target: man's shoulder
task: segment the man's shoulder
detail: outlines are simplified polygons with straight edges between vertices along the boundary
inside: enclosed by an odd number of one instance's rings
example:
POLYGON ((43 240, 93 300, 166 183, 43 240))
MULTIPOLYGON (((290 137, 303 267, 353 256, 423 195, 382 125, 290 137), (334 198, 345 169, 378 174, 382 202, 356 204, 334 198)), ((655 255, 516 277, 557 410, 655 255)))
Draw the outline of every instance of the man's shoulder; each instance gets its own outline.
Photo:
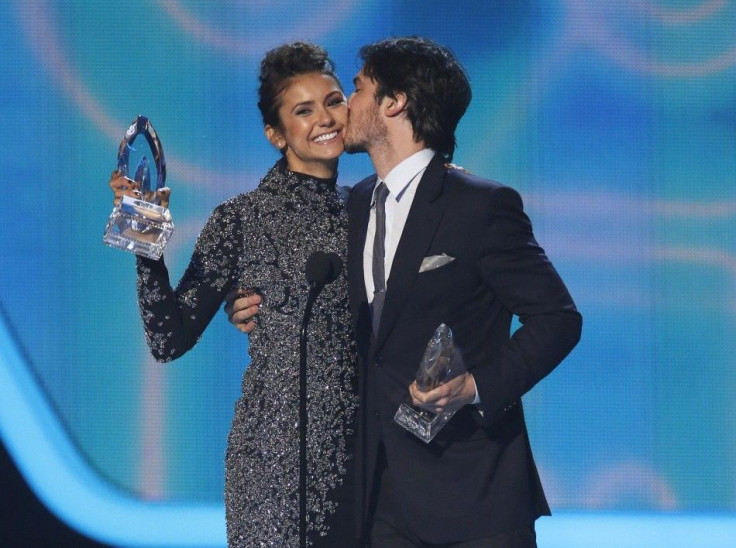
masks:
POLYGON ((467 170, 455 165, 447 164, 443 167, 446 171, 443 186, 443 195, 451 206, 463 208, 469 211, 480 211, 487 212, 488 210, 505 209, 523 210, 523 200, 520 193, 512 187, 502 183, 475 175, 467 170))
POLYGON ((476 175, 463 167, 452 163, 445 163, 443 167, 445 171, 445 176, 448 181, 453 184, 471 191, 475 190, 482 191, 494 190, 501 188, 509 188, 505 185, 493 180, 476 175))
POLYGON ((374 174, 363 179, 348 189, 348 204, 354 203, 358 197, 368 195, 372 193, 373 186, 376 180, 376 175, 374 174))
POLYGON ((361 180, 352 187, 352 192, 359 192, 371 189, 376 180, 376 173, 368 176, 361 180))

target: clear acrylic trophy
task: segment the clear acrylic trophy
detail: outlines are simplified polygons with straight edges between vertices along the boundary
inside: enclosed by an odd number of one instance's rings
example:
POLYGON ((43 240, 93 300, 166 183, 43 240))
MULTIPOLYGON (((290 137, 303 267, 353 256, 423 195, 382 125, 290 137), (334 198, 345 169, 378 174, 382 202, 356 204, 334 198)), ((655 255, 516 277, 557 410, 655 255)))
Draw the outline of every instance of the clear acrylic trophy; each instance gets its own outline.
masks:
MULTIPOLYGON (((423 391, 428 391, 450 380, 466 371, 461 354, 454 345, 452 330, 442 323, 435 331, 426 348, 415 378, 419 389, 423 391)), ((399 407, 393 418, 398 424, 421 439, 424 443, 429 443, 454 415, 455 411, 444 412, 436 414, 424 409, 405 403, 399 407)))
POLYGON ((140 197, 124 196, 119 204, 115 206, 108 220, 102 242, 112 247, 125 250, 141 256, 156 259, 160 258, 166 245, 175 228, 169 210, 158 203, 156 191, 164 186, 166 175, 166 164, 160 140, 149 120, 144 116, 139 115, 128 128, 118 150, 117 168, 124 176, 128 177, 128 164, 133 142, 140 133, 144 135, 152 152, 157 174, 156 186, 152 189, 149 162, 146 156, 142 157, 136 169, 133 181, 140 193, 140 197))

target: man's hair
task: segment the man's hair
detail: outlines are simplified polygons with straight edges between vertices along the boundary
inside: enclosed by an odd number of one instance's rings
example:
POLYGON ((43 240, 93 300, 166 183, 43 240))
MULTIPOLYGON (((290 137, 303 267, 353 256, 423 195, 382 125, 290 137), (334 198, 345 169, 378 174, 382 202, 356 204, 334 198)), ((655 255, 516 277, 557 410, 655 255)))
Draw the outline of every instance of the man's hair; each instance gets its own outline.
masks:
POLYGON ((281 127, 281 121, 278 114, 278 110, 281 104, 280 95, 286 88, 293 77, 315 72, 332 76, 339 86, 339 81, 335 73, 335 64, 322 47, 306 42, 297 41, 279 46, 267 52, 261 62, 259 80, 260 85, 258 92, 259 96, 258 107, 261 113, 264 125, 269 125, 273 127, 281 127))
POLYGON ((464 69, 449 49, 423 37, 413 36, 387 39, 361 47, 359 54, 364 63, 363 73, 377 83, 376 99, 379 103, 383 97, 395 97, 399 91, 407 96, 407 116, 412 126, 415 140, 424 142, 426 146, 444 155, 449 162, 452 158, 456 145, 455 132, 457 125, 467 109, 472 96, 469 79, 464 69))

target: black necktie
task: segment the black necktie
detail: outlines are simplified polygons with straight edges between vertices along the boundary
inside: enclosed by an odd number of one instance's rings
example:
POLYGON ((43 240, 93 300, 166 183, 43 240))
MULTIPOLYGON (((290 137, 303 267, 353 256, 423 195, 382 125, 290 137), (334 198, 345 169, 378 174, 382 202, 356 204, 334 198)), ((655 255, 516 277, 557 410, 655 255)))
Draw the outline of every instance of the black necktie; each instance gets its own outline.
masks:
POLYGON ((377 335, 386 292, 385 277, 385 236, 386 232, 385 219, 385 202, 388 195, 389 191, 385 183, 381 182, 376 190, 375 197, 375 218, 376 222, 373 249, 372 269, 374 288, 374 294, 372 304, 372 323, 374 335, 377 335))

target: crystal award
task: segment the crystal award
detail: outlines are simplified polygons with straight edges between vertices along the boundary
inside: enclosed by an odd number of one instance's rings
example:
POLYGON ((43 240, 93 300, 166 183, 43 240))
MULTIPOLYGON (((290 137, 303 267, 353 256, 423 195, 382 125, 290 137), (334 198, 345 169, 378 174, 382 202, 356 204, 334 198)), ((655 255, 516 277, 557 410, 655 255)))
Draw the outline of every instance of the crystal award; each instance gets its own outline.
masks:
POLYGON ((156 191, 165 186, 166 166, 163 150, 158 136, 149 120, 144 116, 139 115, 128 128, 118 150, 117 169, 123 176, 128 177, 128 164, 131 150, 135 150, 132 146, 139 133, 144 135, 152 153, 157 175, 155 189, 151 185, 150 162, 144 154, 140 160, 132 180, 139 193, 139 197, 123 196, 121 202, 115 206, 108 220, 102 242, 112 247, 125 250, 147 258, 156 259, 160 258, 165 246, 172 234, 174 229, 170 211, 159 204, 156 191))
MULTIPOLYGON (((454 346, 452 330, 442 323, 435 331, 427 346, 415 377, 418 387, 422 391, 428 391, 450 380, 466 371, 460 351, 454 346)), ((436 414, 425 409, 403 402, 395 414, 394 420, 401 426, 421 439, 424 443, 429 443, 454 415, 455 411, 449 411, 436 414)))

